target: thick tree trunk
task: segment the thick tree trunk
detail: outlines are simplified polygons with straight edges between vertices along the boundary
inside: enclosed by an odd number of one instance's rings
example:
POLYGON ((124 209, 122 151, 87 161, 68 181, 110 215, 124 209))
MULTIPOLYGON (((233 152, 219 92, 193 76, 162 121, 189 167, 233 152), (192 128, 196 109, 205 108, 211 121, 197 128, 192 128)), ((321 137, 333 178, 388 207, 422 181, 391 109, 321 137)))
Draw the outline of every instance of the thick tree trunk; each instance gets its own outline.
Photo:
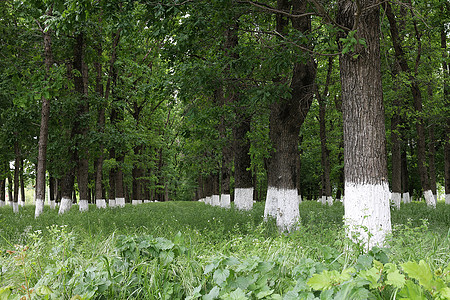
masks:
MULTIPOLYGON (((50 111, 50 100, 45 97, 42 97, 41 117, 38 147, 38 158, 36 176, 35 201, 35 218, 41 214, 43 210, 45 198, 45 191, 46 187, 45 183, 46 167, 46 157, 48 138, 48 126, 50 111)), ((44 56, 47 75, 49 74, 53 59, 51 43, 51 30, 43 30, 44 50, 44 56)), ((49 17, 52 13, 52 8, 46 12, 49 17)))
MULTIPOLYGON (((281 98, 271 105, 270 122, 270 136, 274 149, 268 161, 268 188, 264 216, 276 217, 278 228, 282 231, 292 231, 300 220, 298 194, 296 184, 296 158, 298 151, 299 130, 305 119, 311 105, 313 93, 313 86, 315 78, 315 66, 312 58, 306 57, 303 62, 295 62, 291 82, 291 92, 288 98, 281 98)), ((292 26, 301 33, 307 33, 311 27, 311 19, 306 17, 292 19, 292 26)), ((292 1, 292 13, 301 14, 306 12, 307 6, 307 1, 292 1)), ((283 32, 288 21, 279 13, 277 19, 277 32, 283 32)), ((290 11, 290 3, 283 0, 278 2, 279 10, 290 11)))
POLYGON ((380 32, 379 9, 378 0, 367 0, 359 1, 359 6, 352 0, 339 0, 338 5, 338 20, 344 27, 351 28, 357 23, 357 33, 356 37, 365 39, 367 46, 356 47, 355 52, 340 55, 340 67, 342 95, 344 142, 345 199, 344 203, 345 213, 345 222, 348 227, 349 236, 360 241, 369 248, 378 245, 383 245, 387 234, 391 233, 391 226, 385 143, 385 129, 380 56, 380 32))
POLYGON ((125 196, 123 178, 123 170, 122 170, 124 162, 124 156, 123 154, 119 154, 118 158, 117 156, 117 161, 119 165, 115 174, 115 193, 116 205, 122 207, 126 206, 125 205, 125 196))

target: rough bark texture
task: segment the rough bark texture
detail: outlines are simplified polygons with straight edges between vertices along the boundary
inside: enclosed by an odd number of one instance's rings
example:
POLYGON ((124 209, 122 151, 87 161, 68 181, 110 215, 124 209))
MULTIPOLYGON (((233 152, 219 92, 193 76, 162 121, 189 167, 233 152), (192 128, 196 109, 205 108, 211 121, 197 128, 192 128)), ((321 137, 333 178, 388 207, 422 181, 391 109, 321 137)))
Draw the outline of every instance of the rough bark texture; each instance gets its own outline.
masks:
POLYGON ((367 47, 357 46, 353 53, 348 53, 340 56, 340 68, 342 92, 344 147, 345 197, 344 205, 345 209, 345 222, 349 226, 348 231, 350 236, 358 239, 370 248, 376 245, 382 245, 386 236, 391 230, 389 202, 389 193, 385 144, 385 129, 382 84, 381 80, 379 11, 378 0, 367 0, 356 2, 349 0, 339 0, 338 5, 338 22, 348 28, 353 28, 356 24, 357 38, 365 39, 367 47), (373 237, 368 236, 367 229, 373 237))
MULTIPOLYGON (((282 230, 290 230, 290 227, 294 225, 299 216, 291 216, 292 220, 285 220, 280 206, 276 201, 290 197, 295 194, 286 191, 295 190, 296 199, 291 201, 287 200, 282 202, 288 202, 292 205, 289 209, 285 205, 283 209, 298 210, 298 195, 296 187, 297 176, 296 169, 296 157, 298 154, 298 148, 299 130, 305 119, 310 107, 312 101, 313 87, 315 76, 315 69, 314 62, 309 58, 302 58, 302 61, 296 62, 294 64, 291 82, 290 86, 291 90, 290 97, 279 99, 271 105, 270 120, 270 136, 273 146, 273 150, 268 161, 268 190, 264 215, 276 217, 278 226, 282 230), (274 191, 278 194, 281 196, 274 196, 274 191)), ((310 30, 311 24, 310 17, 292 18, 292 24, 295 29, 302 33, 306 33, 310 30)), ((292 11, 296 14, 306 13, 307 1, 293 1, 292 11)), ((277 31, 282 33, 289 20, 280 14, 277 14, 277 31)), ((285 11, 290 11, 290 5, 289 1, 278 1, 278 9, 285 11)))

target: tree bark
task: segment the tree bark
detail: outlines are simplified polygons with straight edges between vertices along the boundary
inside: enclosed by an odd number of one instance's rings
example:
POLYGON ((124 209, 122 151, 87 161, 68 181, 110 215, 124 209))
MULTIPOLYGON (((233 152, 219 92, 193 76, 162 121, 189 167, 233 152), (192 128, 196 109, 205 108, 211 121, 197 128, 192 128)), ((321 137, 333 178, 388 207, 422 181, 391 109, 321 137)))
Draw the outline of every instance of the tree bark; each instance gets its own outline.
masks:
POLYGON ((19 182, 20 164, 21 159, 19 143, 17 140, 18 133, 15 133, 16 140, 14 143, 15 160, 14 169, 14 185, 13 206, 13 210, 16 214, 17 213, 19 212, 19 208, 18 204, 19 200, 19 194, 20 186, 19 182))
MULTIPOLYGON (((46 158, 48 138, 48 126, 50 111, 50 100, 43 96, 41 100, 42 102, 40 127, 38 147, 38 158, 36 176, 35 201, 35 218, 39 216, 42 213, 45 199, 45 191, 46 187, 45 183, 46 169, 46 158)), ((42 31, 44 44, 44 61, 47 75, 48 77, 53 61, 52 49, 51 42, 51 31, 45 29, 42 31)), ((47 12, 47 16, 51 16, 52 12, 52 7, 47 12)))
POLYGON ((379 2, 375 0, 363 0, 356 2, 349 0, 338 0, 338 22, 348 28, 356 27, 356 38, 365 40, 367 47, 358 46, 350 53, 340 54, 340 67, 342 95, 344 146, 345 198, 344 204, 345 212, 345 222, 348 227, 348 233, 351 238, 359 240, 369 248, 383 245, 387 234, 391 232, 391 225, 389 201, 389 189, 387 177, 387 168, 385 144, 385 129, 380 56, 380 35, 379 2))
MULTIPOLYGON (((445 24, 442 24, 441 29, 441 46, 443 53, 442 66, 444 83, 443 94, 445 107, 447 108, 447 116, 444 120, 445 127, 444 134, 445 139, 444 146, 444 178, 445 200, 445 204, 450 204, 450 117, 448 111, 448 107, 450 107, 450 64, 446 63, 449 56, 447 46, 447 33, 445 28, 445 24)), ((448 12, 449 7, 448 5, 441 10, 448 12)))
MULTIPOLYGON (((330 205, 333 203, 331 185, 331 178, 330 180, 331 170, 329 154, 330 152, 327 146, 326 125, 326 110, 327 106, 325 101, 321 95, 318 86, 316 82, 315 87, 315 91, 319 104, 319 127, 321 146, 322 183, 322 203, 327 203, 330 205)), ((323 95, 326 97, 328 94, 329 85, 330 85, 333 62, 333 57, 330 57, 328 61, 328 66, 326 80, 323 95)))
MULTIPOLYGON (((298 151, 299 130, 305 119, 311 105, 315 75, 315 66, 313 60, 306 55, 303 62, 295 62, 290 87, 291 92, 289 97, 279 99, 271 105, 270 120, 270 137, 274 148, 268 161, 268 187, 264 217, 276 217, 278 228, 282 231, 290 231, 295 229, 296 224, 300 221, 298 195, 296 184, 296 158, 298 151)), ((308 33, 311 28, 311 20, 309 16, 291 19, 293 28, 304 34, 308 33)), ((305 13, 307 8, 307 1, 296 0, 292 4, 292 12, 299 14, 305 13)), ((277 31, 283 33, 289 21, 283 16, 277 13, 277 31)), ((290 11, 290 2, 285 0, 279 0, 278 9, 284 11, 290 11)))

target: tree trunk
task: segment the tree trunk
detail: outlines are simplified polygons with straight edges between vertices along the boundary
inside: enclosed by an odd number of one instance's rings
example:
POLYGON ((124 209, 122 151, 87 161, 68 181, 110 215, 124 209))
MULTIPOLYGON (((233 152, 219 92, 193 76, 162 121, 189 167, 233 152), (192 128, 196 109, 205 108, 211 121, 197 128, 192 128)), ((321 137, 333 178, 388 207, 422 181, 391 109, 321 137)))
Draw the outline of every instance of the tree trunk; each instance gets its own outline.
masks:
POLYGON ((443 51, 443 58, 442 63, 444 83, 443 94, 445 106, 447 110, 446 118, 444 120, 445 127, 444 134, 445 139, 444 148, 444 178, 445 200, 445 204, 450 204, 450 117, 448 111, 448 107, 450 107, 450 64, 446 63, 449 56, 447 46, 447 34, 444 23, 441 27, 441 47, 443 51))
POLYGON ((236 208, 240 210, 250 210, 253 206, 253 188, 252 175, 250 170, 251 164, 251 158, 249 154, 250 150, 250 143, 246 136, 247 133, 250 129, 250 118, 246 115, 245 110, 238 108, 236 112, 236 119, 239 120, 233 129, 234 141, 234 163, 235 167, 234 176, 234 203, 236 208))
POLYGON ((387 234, 391 233, 391 227, 385 143, 385 129, 380 56, 380 26, 378 1, 372 0, 359 1, 359 7, 352 0, 339 0, 338 5, 338 22, 347 28, 351 28, 358 23, 356 37, 365 39, 367 46, 355 47, 354 52, 340 55, 340 68, 342 92, 344 147, 345 197, 344 205, 345 211, 344 221, 348 227, 348 233, 351 238, 359 240, 369 248, 383 245, 387 234))
POLYGON ((125 206, 125 195, 124 191, 123 174, 124 155, 123 154, 119 154, 117 158, 118 167, 115 174, 115 189, 116 205, 123 207, 125 206))
POLYGON ((56 199, 55 199, 57 192, 57 188, 56 179, 52 176, 50 174, 49 181, 49 200, 50 208, 53 209, 55 208, 56 199))
POLYGON ((24 162, 22 157, 21 155, 20 162, 19 180, 20 182, 20 194, 21 196, 19 202, 20 205, 23 206, 25 205, 26 198, 25 191, 24 172, 24 162))
MULTIPOLYGON (((19 182, 20 164, 20 159, 21 161, 20 155, 20 151, 19 142, 16 140, 14 143, 15 160, 14 169, 14 187, 13 204, 13 211, 16 213, 20 212, 19 211, 19 194, 20 186, 19 182)), ((18 138, 16 133, 15 132, 16 139, 18 138)))
MULTIPOLYGON (((315 91, 319 104, 319 126, 321 146, 322 183, 322 203, 328 203, 329 205, 333 204, 331 185, 330 174, 331 176, 331 170, 329 154, 330 152, 327 147, 326 124, 326 108, 327 106, 325 101, 321 95, 318 87, 316 82, 315 87, 315 91)), ((330 84, 333 62, 333 57, 330 57, 328 61, 328 67, 326 81, 323 94, 326 98, 328 94, 328 89, 330 84)))
MULTIPOLYGON (((46 167, 46 157, 48 138, 48 126, 50 111, 50 100, 43 96, 41 100, 42 101, 41 114, 40 129, 38 147, 38 158, 36 176, 35 201, 35 218, 41 214, 43 210, 45 198, 45 191, 46 187, 45 183, 46 167)), ((53 62, 53 59, 51 43, 51 30, 44 30, 42 31, 44 43, 44 64, 45 62, 47 76, 49 75, 50 69, 53 62)), ((47 12, 48 17, 53 13, 51 7, 47 12)))
MULTIPOLYGON (((313 60, 308 57, 302 62, 295 62, 290 86, 291 90, 289 97, 279 99, 271 105, 270 122, 270 137, 274 148, 268 161, 268 188, 264 216, 276 217, 278 228, 282 231, 292 231, 299 221, 299 204, 296 183, 296 158, 298 151, 299 130, 305 119, 312 101, 312 90, 315 78, 315 66, 313 60)), ((311 28, 311 18, 307 16, 292 19, 293 28, 302 33, 308 33, 311 28)), ((296 14, 306 13, 307 1, 293 1, 292 12, 296 14)), ((283 32, 288 20, 280 14, 277 14, 277 32, 283 32)), ((278 9, 290 12, 290 5, 288 1, 283 0, 278 2, 278 9)))
MULTIPOLYGON (((401 43, 401 38, 397 27, 397 23, 390 4, 389 2, 385 2, 384 7, 390 26, 390 30, 395 53, 395 56, 401 72, 409 75, 410 87, 414 103, 414 107, 418 115, 416 122, 417 136, 417 162, 420 179, 426 202, 430 206, 435 207, 436 203, 432 196, 432 192, 430 188, 429 176, 426 164, 426 148, 425 127, 422 112, 422 96, 418 82, 416 78, 417 70, 414 71, 410 69, 404 52, 401 43)), ((416 32, 417 41, 418 45, 416 62, 420 61, 421 51, 421 43, 419 34, 416 32)))
POLYGON ((1 174, 0 181, 0 208, 4 206, 5 206, 6 200, 6 178, 3 177, 3 174, 1 174))

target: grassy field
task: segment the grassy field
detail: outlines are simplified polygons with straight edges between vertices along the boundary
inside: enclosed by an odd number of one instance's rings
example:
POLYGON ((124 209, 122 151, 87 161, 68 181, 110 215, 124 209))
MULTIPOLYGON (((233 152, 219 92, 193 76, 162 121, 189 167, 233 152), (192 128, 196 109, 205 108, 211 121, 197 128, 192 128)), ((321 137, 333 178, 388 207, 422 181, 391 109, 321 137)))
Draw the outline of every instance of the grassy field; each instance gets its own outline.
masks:
POLYGON ((273 221, 262 222, 264 203, 257 203, 251 213, 208 206, 199 202, 168 202, 164 203, 151 203, 117 209, 98 209, 91 205, 89 212, 79 213, 76 206, 62 216, 47 207, 41 217, 34 220, 34 206, 26 206, 17 215, 8 207, 0 208, 0 299, 92 299, 408 299, 450 299, 450 207, 439 203, 436 210, 427 208, 424 203, 414 203, 403 206, 401 210, 392 212, 393 232, 385 249, 376 248, 366 254, 362 246, 349 241, 345 236, 342 219, 344 207, 339 203, 330 207, 314 202, 305 202, 300 205, 301 225, 297 232, 287 235, 278 233, 273 221))

